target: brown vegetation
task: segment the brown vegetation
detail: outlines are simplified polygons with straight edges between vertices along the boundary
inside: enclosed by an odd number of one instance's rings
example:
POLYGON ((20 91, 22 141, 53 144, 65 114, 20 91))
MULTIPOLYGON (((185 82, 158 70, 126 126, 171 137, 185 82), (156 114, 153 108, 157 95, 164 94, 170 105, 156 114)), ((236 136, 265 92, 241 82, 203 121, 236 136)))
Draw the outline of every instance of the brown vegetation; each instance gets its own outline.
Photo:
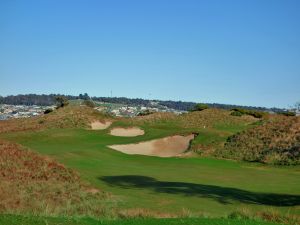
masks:
POLYGON ((186 128, 192 127, 201 128, 205 127, 208 128, 213 127, 220 124, 225 125, 233 125, 246 124, 250 124, 256 121, 257 121, 257 119, 251 116, 247 116, 247 115, 240 117, 231 116, 230 111, 226 110, 218 109, 210 108, 212 109, 208 109, 201 111, 193 112, 181 115, 180 118, 182 120, 184 127, 188 127, 186 128))
POLYGON ((246 130, 229 138, 224 149, 217 150, 217 155, 228 158, 232 158, 241 160, 262 162, 274 164, 300 164, 300 117, 290 117, 275 115, 266 120, 262 125, 246 130))
POLYGON ((79 176, 75 172, 52 160, 22 148, 21 146, 0 140, 0 213, 28 213, 54 215, 104 215, 109 207, 107 205, 109 198, 101 190, 96 191, 88 185, 81 182, 79 176))

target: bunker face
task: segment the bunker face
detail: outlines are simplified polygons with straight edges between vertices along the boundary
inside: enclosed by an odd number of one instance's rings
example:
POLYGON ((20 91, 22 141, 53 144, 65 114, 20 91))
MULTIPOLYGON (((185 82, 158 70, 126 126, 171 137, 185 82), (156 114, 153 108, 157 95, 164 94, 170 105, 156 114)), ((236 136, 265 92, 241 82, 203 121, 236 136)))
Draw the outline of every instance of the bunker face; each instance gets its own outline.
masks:
POLYGON ((95 121, 91 123, 91 126, 92 130, 103 130, 109 127, 112 123, 113 122, 107 121, 103 122, 97 121, 95 121))
POLYGON ((143 135, 144 135, 144 131, 141 129, 137 127, 132 127, 130 128, 113 128, 110 132, 111 135, 115 136, 132 137, 143 135))
POLYGON ((178 135, 150 141, 138 143, 136 144, 118 145, 114 145, 108 146, 111 148, 118 151, 128 154, 135 154, 153 156, 165 157, 180 156, 180 154, 184 153, 188 148, 190 143, 190 141, 194 139, 194 135, 192 134, 187 136, 182 136, 178 135))

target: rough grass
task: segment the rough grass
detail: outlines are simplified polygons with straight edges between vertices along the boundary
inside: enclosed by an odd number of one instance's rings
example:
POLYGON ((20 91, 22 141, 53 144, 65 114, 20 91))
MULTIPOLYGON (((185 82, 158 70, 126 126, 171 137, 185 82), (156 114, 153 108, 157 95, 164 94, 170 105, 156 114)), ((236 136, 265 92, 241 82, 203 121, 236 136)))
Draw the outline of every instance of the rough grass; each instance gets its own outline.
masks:
POLYGON ((240 160, 260 162, 275 164, 281 164, 285 165, 300 164, 300 117, 289 117, 276 115, 271 117, 261 125, 244 131, 229 138, 224 148, 220 148, 216 153, 218 156, 240 160))
POLYGON ((48 114, 30 118, 12 119, 10 120, 0 121, 0 133, 8 132, 25 131, 34 131, 43 129, 56 128, 90 128, 90 123, 95 120, 102 121, 106 119, 112 119, 110 116, 100 113, 89 107, 85 106, 67 106, 54 111, 48 114))
POLYGON ((204 218, 192 218, 170 219, 155 219, 151 218, 143 219, 136 219, 114 220, 99 220, 91 218, 67 218, 59 217, 55 218, 47 217, 21 216, 13 215, 0 215, 0 225, 33 225, 31 224, 39 225, 100 225, 275 225, 279 223, 250 220, 233 219, 219 218, 221 219, 204 218))
POLYGON ((28 213, 50 215, 87 215, 102 216, 106 214, 109 207, 109 197, 99 190, 93 188, 89 185, 81 181, 78 174, 51 159, 44 157, 20 147, 19 145, 0 140, 0 212, 21 213, 28 213))

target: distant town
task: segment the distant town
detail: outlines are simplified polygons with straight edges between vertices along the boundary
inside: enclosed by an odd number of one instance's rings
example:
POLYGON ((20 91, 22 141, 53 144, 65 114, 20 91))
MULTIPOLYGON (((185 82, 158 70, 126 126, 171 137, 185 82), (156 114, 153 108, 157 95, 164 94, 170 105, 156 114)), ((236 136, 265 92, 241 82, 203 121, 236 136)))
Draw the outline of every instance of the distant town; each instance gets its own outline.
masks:
MULTIPOLYGON (((133 117, 137 116, 151 113, 156 112, 171 112, 177 114, 185 113, 187 111, 178 110, 170 108, 160 105, 156 102, 151 102, 149 106, 131 106, 120 104, 109 103, 99 102, 95 102, 95 109, 99 111, 107 113, 117 117, 133 117)), ((56 107, 56 105, 49 106, 27 105, 18 105, 0 104, 0 120, 5 120, 13 118, 27 118, 36 116, 41 115, 48 109, 54 110, 56 107)), ((74 105, 83 105, 81 100, 71 100, 70 103, 74 105)))
MULTIPOLYGON (((192 102, 172 101, 138 99, 131 99, 123 97, 90 97, 87 93, 76 96, 51 94, 49 95, 38 95, 34 94, 0 97, 0 120, 5 120, 13 118, 25 118, 37 116, 43 114, 47 109, 51 111, 56 108, 55 98, 58 96, 62 96, 68 99, 69 103, 73 105, 84 105, 84 101, 93 101, 92 107, 99 111, 118 117, 132 117, 150 114, 156 112, 170 112, 176 114, 181 114, 187 112, 195 107, 196 103, 192 102)), ((267 112, 271 114, 292 111, 298 116, 300 113, 299 108, 300 104, 299 102, 292 108, 288 109, 257 107, 223 104, 211 103, 207 103, 208 107, 213 108, 217 108, 230 110, 236 108, 241 108, 243 109, 267 112)))
POLYGON ((37 116, 43 114, 46 109, 53 108, 54 110, 55 106, 41 106, 33 105, 29 106, 25 105, 15 105, 1 104, 0 107, 0 120, 5 120, 13 118, 27 118, 37 116))

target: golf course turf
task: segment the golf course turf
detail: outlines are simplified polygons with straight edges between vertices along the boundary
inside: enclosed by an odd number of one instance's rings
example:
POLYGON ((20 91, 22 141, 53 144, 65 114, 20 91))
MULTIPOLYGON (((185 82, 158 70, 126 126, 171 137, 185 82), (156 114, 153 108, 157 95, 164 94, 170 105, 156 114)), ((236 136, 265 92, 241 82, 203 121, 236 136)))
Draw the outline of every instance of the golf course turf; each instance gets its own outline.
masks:
POLYGON ((118 207, 125 209, 131 209, 142 208, 162 213, 172 213, 177 214, 187 210, 196 215, 206 215, 219 217, 244 208, 254 211, 267 211, 272 210, 284 214, 299 214, 300 196, 300 172, 299 167, 276 167, 253 163, 246 163, 208 158, 164 158, 135 155, 127 155, 111 149, 106 146, 113 144, 119 144, 134 143, 167 136, 177 133, 176 129, 162 129, 150 127, 143 127, 146 135, 135 137, 118 137, 109 135, 107 130, 96 131, 81 129, 51 129, 42 131, 20 132, 10 133, 3 135, 4 138, 21 144, 42 154, 51 156, 67 166, 79 172, 82 178, 88 181, 97 188, 113 194, 118 200, 118 207))

